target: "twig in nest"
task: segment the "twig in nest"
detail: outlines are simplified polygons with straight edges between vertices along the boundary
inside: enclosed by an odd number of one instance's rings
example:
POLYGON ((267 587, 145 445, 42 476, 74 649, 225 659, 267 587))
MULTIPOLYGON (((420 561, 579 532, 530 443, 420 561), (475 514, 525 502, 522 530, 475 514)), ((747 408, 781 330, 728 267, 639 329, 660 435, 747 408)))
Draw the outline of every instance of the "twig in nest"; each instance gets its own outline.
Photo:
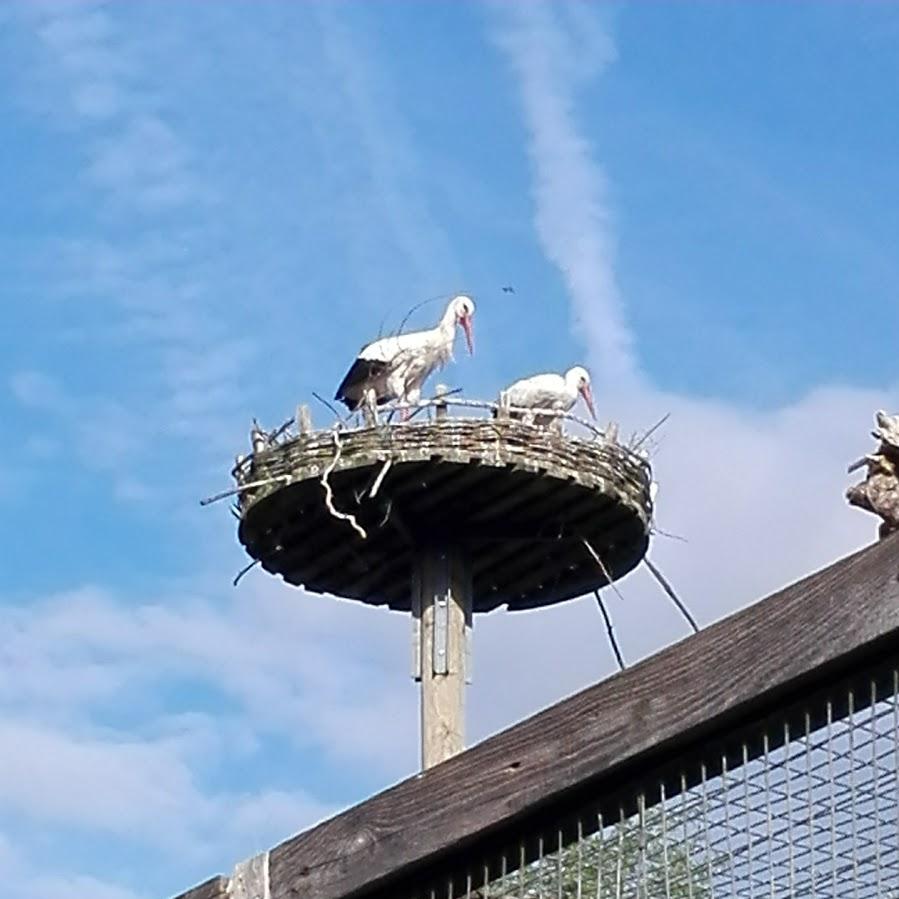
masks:
POLYGON ((335 449, 334 456, 320 478, 325 494, 325 503, 328 510, 333 517, 347 521, 360 535, 363 539, 367 539, 367 533, 358 523, 354 515, 338 511, 333 504, 333 491, 328 479, 339 461, 341 453, 341 446, 338 429, 334 428, 332 433, 335 449))
POLYGON ((607 568, 595 550, 585 538, 581 538, 583 543, 600 568, 608 583, 619 599, 624 600, 623 595, 614 582, 607 568))
POLYGON ((848 466, 847 473, 850 474, 870 463, 876 458, 876 454, 868 454, 848 466))
POLYGON ((293 424, 295 419, 292 417, 288 419, 268 436, 269 443, 273 443, 278 438, 293 424))
POLYGON ((238 573, 233 580, 233 586, 237 586, 242 578, 247 573, 258 564, 260 563, 259 558, 247 565, 242 569, 238 573))
POLYGON ((694 618, 684 604, 678 597, 670 584, 655 565, 647 557, 642 560, 665 592, 690 625, 694 633, 698 633, 700 629, 694 618))
POLYGON ((685 537, 663 530, 654 526, 652 528, 652 533, 671 539, 686 543, 690 542, 685 537))
POLYGON ((313 391, 312 396, 328 408, 335 416, 339 420, 343 421, 344 419, 339 410, 330 402, 317 393, 313 391))
POLYGON ((224 492, 200 500, 200 505, 205 506, 216 502, 231 496, 274 483, 282 481, 290 481, 290 475, 281 475, 275 477, 242 485, 224 492))
POLYGON ((387 473, 392 465, 392 458, 388 458, 384 462, 375 480, 369 493, 369 498, 374 498, 377 494, 387 473))
POLYGON ((607 634, 620 670, 624 670, 626 666, 613 629, 611 618, 601 597, 599 590, 594 590, 594 595, 598 604, 606 626, 607 634))
POLYGON ((420 405, 412 411, 406 421, 409 421, 423 411, 437 405, 439 401, 451 396, 461 393, 463 388, 460 387, 446 392, 438 397, 434 397, 427 401, 424 405, 420 405))
POLYGON ((666 413, 663 417, 639 438, 630 449, 634 450, 638 449, 653 433, 667 421, 670 416, 670 413, 666 413))

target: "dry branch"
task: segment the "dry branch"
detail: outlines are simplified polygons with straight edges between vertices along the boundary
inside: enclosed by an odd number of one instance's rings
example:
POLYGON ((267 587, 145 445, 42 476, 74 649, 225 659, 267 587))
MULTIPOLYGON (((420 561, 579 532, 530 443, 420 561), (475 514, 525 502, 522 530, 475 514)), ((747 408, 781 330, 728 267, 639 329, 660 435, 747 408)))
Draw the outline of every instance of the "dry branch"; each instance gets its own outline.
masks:
POLYGON ((383 464, 375 480, 369 493, 370 498, 375 498, 386 475, 392 465, 392 458, 387 458, 383 464))
POLYGON ((261 560, 255 559, 239 571, 232 581, 233 586, 237 587, 242 577, 258 564, 260 564, 261 560))
POLYGON ((325 504, 330 514, 334 517, 348 522, 360 535, 362 539, 367 539, 367 533, 363 527, 359 525, 354 515, 338 511, 333 504, 333 490, 328 479, 339 461, 341 453, 341 446, 339 432, 336 427, 332 432, 334 447, 334 454, 333 458, 323 473, 320 480, 325 493, 325 504))
POLYGON ((582 542, 601 570, 609 585, 620 599, 624 600, 623 595, 615 583, 606 566, 599 555, 588 541, 582 537, 582 542))
POLYGON ((695 634, 699 632, 699 627, 692 615, 689 611, 686 606, 679 598, 668 581, 659 570, 646 555, 643 560, 644 563, 670 599, 688 622, 695 634))
POLYGON ((601 597, 599 590, 594 590, 594 595, 598 604, 606 626, 607 634, 620 670, 624 670, 626 666, 615 635, 611 619, 606 607, 601 597))
POLYGON ((263 487, 280 482, 285 482, 290 480, 290 476, 285 474, 257 481, 242 484, 235 488, 233 488, 200 500, 200 505, 205 506, 235 495, 239 495, 251 490, 263 487))
POLYGON ((663 417, 650 428, 632 444, 631 449, 635 451, 640 448, 641 445, 649 439, 651 435, 669 419, 671 413, 666 413, 663 417))

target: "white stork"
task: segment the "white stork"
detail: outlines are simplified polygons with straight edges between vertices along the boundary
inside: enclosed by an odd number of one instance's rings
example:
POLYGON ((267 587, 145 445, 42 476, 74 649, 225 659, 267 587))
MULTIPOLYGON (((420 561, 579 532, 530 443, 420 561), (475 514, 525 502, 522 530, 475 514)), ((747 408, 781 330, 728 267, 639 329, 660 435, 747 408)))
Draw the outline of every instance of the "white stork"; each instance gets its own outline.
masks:
MULTIPOLYGON (((538 374, 515 382, 500 393, 499 402, 501 406, 516 407, 535 410, 544 409, 560 412, 568 412, 575 404, 579 395, 584 399, 592 418, 596 419, 592 396, 590 376, 586 369, 580 366, 575 366, 567 371, 564 375, 553 373, 538 374)), ((562 424, 559 416, 539 415, 533 414, 533 423, 545 426, 554 423, 562 424)), ((510 418, 531 418, 532 414, 511 411, 510 418)))
MULTIPOLYGON (((385 337, 363 347, 337 389, 335 399, 342 402, 353 412, 364 403, 369 404, 373 414, 375 405, 382 405, 394 400, 413 405, 419 401, 423 385, 431 373, 453 359, 453 347, 457 325, 463 329, 470 354, 474 352, 472 320, 475 308, 472 299, 465 295, 458 295, 450 301, 439 323, 431 329, 385 337)), ((408 410, 403 410, 403 418, 408 418, 408 410)))

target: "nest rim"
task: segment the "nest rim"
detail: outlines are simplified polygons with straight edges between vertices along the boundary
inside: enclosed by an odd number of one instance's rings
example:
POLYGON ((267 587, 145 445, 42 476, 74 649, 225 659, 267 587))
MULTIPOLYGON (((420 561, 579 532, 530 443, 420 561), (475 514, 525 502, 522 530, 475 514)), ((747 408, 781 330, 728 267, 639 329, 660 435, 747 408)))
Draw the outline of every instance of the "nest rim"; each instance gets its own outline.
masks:
POLYGON ((435 421, 360 428, 311 431, 259 452, 238 473, 240 523, 237 536, 250 556, 269 572, 312 593, 322 593, 404 611, 410 608, 412 561, 418 549, 439 544, 462 547, 471 559, 475 613, 503 606, 515 611, 567 601, 618 580, 639 564, 648 548, 652 517, 651 469, 647 459, 615 441, 558 434, 554 429, 515 420, 444 417, 435 421), (453 512, 448 520, 435 515, 442 496, 453 512), (324 481, 332 489, 334 515, 326 511, 324 481), (606 575, 591 557, 591 549, 602 558, 606 575))

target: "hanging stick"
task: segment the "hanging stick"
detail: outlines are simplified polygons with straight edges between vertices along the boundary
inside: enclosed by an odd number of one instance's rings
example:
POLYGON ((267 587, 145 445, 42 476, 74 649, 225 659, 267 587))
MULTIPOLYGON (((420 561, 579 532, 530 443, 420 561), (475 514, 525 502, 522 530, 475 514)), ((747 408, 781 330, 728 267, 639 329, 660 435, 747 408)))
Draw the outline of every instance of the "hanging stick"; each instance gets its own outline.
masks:
POLYGON ((655 526, 653 526, 651 530, 653 534, 655 534, 684 543, 690 542, 683 536, 670 532, 664 530, 655 526))
POLYGON ((648 557, 644 557, 643 561, 662 588, 691 626, 692 630, 697 634, 700 630, 695 620, 684 604, 678 597, 669 583, 664 577, 657 567, 650 561, 648 557))
POLYGON ((599 590, 594 590, 593 592, 603 617, 607 630, 607 634, 620 670, 624 670, 626 666, 616 639, 613 628, 611 618, 601 597, 599 590))
POLYGON ((600 568, 607 580, 609 585, 616 594, 620 600, 624 600, 623 595, 612 579, 610 573, 598 554, 585 538, 581 538, 583 543, 600 568))
POLYGON ((233 580, 233 586, 237 586, 244 575, 250 571, 255 566, 261 562, 257 559, 252 562, 239 571, 233 580))
POLYGON ((392 465, 392 458, 388 457, 383 463, 381 468, 370 490, 369 495, 372 499, 376 496, 385 477, 392 465))
POLYGON ((339 432, 336 427, 332 432, 335 451, 334 456, 329 464, 321 475, 320 481, 325 493, 325 504, 328 510, 333 517, 346 521, 358 532, 362 539, 367 539, 367 534, 365 530, 357 521, 353 514, 341 512, 334 507, 333 500, 333 489, 329 481, 329 477, 336 467, 341 455, 341 446, 339 432))

